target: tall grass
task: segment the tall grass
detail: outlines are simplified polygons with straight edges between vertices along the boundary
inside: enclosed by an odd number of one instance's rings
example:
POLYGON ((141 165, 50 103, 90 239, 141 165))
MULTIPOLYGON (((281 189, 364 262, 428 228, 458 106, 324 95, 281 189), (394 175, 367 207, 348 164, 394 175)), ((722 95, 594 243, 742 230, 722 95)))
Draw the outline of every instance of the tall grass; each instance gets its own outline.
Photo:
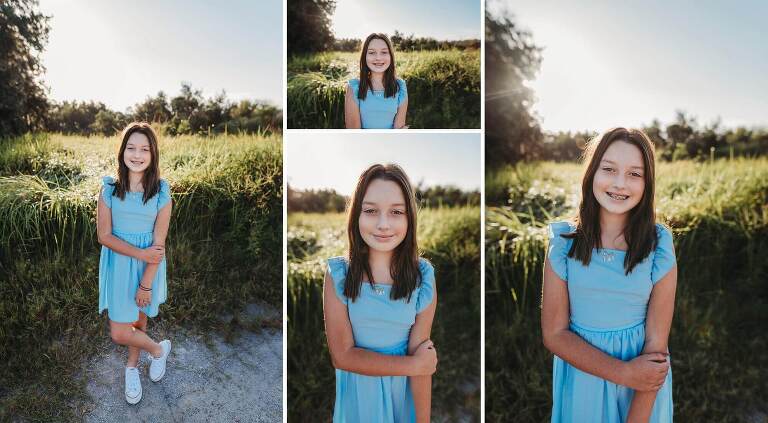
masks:
MULTIPOLYGON (((480 128, 480 56, 477 50, 464 51, 449 50, 442 51, 404 52, 396 54, 398 76, 406 81, 409 101, 407 122, 411 128, 480 128)), ((357 53, 334 52, 292 57, 288 64, 288 124, 290 128, 344 128, 344 100, 347 80, 358 77, 358 63, 359 57, 357 53)))
MULTIPOLYGON (((101 343, 109 341, 104 319, 97 314, 99 249, 95 231, 95 211, 102 175, 114 174, 118 138, 74 137, 46 134, 3 141, 0 145, 0 215, 0 313, 4 314, 0 330, 0 387, 0 415, 36 420, 67 420, 76 418, 75 408, 85 397, 82 380, 74 378, 81 362, 101 343)), ((263 299, 277 306, 281 299, 281 253, 282 157, 280 137, 236 136, 209 138, 189 137, 163 138, 160 142, 162 176, 172 184, 173 212, 167 245, 169 297, 158 318, 169 326, 181 325, 204 329, 224 329, 218 316, 238 313, 248 302, 263 299)))
MULTIPOLYGON (((673 361, 675 416, 679 421, 744 421, 750 413, 765 409, 762 393, 768 391, 768 357, 764 352, 768 344, 762 323, 768 313, 768 267, 764 258, 768 253, 768 159, 739 159, 703 163, 689 162, 661 163, 657 176, 657 208, 660 219, 673 229, 679 268, 677 297, 670 346, 673 361)), ((490 421, 542 421, 548 418, 551 405, 551 355, 541 344, 539 313, 542 270, 546 240, 545 223, 573 214, 579 197, 581 167, 574 164, 533 163, 508 168, 486 176, 486 187, 491 192, 486 217, 486 414, 490 421), (498 201, 505 192, 509 201, 498 201)))
MULTIPOLYGON (((435 266, 439 301, 432 333, 440 358, 439 370, 433 379, 433 415, 447 419, 467 414, 475 421, 479 421, 480 379, 480 274, 479 247, 480 240, 479 207, 462 207, 458 208, 424 209, 419 216, 419 238, 424 254, 435 266)), ((289 268, 288 273, 288 415, 290 421, 329 421, 332 414, 335 391, 335 381, 324 333, 322 303, 322 284, 326 258, 344 253, 346 246, 344 214, 310 214, 296 213, 289 216, 288 227, 289 268)))

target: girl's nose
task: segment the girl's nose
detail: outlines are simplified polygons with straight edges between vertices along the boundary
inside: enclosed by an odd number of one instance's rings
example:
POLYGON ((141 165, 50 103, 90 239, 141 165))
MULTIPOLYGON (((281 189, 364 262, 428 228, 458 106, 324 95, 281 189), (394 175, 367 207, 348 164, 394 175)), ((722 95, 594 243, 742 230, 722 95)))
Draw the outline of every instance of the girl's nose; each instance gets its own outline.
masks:
POLYGON ((377 225, 377 229, 381 230, 386 229, 390 228, 389 227, 388 218, 387 220, 386 214, 381 214, 379 219, 378 220, 377 225))

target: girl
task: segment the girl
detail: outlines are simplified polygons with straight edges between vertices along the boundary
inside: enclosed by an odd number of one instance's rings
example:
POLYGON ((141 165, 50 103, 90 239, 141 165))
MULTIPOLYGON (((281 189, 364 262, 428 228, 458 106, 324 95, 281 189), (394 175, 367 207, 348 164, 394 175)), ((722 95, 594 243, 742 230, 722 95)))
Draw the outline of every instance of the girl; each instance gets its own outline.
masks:
POLYGON ((165 374, 166 363, 171 347, 170 340, 156 342, 146 335, 147 317, 155 317, 158 313, 158 306, 166 301, 166 279, 165 242, 171 214, 170 185, 159 176, 159 153, 156 134, 147 123, 131 123, 124 130, 118 156, 117 178, 105 177, 98 202, 97 221, 98 240, 102 247, 99 271, 99 312, 108 309, 111 337, 116 344, 128 346, 128 358, 125 373, 125 397, 128 403, 135 404, 142 399, 142 390, 137 365, 141 349, 149 353, 151 362, 149 372, 150 379, 157 383, 165 374))
POLYGON ((355 129, 407 129, 406 122, 406 115, 408 103, 406 85, 404 80, 396 78, 394 51, 390 41, 385 34, 375 33, 368 36, 363 44, 360 56, 360 70, 359 79, 353 79, 348 82, 345 99, 345 120, 346 128, 355 129))
POLYGON ((333 423, 354 422, 398 423, 405 422, 429 422, 431 402, 431 375, 436 371, 437 357, 433 344, 429 339, 436 306, 434 270, 430 263, 419 256, 416 235, 416 202, 412 186, 404 172, 398 165, 376 165, 370 167, 361 175, 349 205, 347 226, 349 247, 347 257, 335 257, 328 260, 323 293, 325 325, 328 345, 333 365, 336 369, 336 394, 333 423))
POLYGON ((550 238, 544 271, 542 317, 543 344, 554 354, 552 422, 671 422, 673 413, 672 400, 672 381, 668 353, 668 339, 673 313, 677 276, 677 269, 671 232, 655 221, 654 202, 655 166, 653 144, 642 131, 616 128, 589 142, 585 154, 586 168, 582 184, 582 199, 575 222, 556 222, 549 226, 550 238))

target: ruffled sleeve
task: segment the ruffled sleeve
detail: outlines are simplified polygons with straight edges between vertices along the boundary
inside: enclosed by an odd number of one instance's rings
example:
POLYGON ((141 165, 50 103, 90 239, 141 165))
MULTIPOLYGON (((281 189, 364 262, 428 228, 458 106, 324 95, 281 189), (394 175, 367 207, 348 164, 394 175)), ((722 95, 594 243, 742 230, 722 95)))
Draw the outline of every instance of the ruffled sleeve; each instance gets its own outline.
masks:
POLYGON ((421 274, 421 281, 418 289, 416 301, 416 312, 420 313, 430 305, 434 299, 435 285, 434 269, 431 263, 424 258, 420 258, 419 262, 419 266, 421 274))
POLYGON ((407 87, 405 81, 401 79, 397 79, 397 81, 399 88, 397 95, 397 103, 399 107, 407 98, 407 87))
POLYGON ((673 239, 671 232, 661 224, 656 224, 657 240, 657 244, 653 258, 653 264, 651 272, 651 279, 654 284, 661 280, 675 266, 676 262, 673 239))
POLYGON ((560 235, 572 232, 571 225, 567 222, 556 222, 548 225, 548 234, 549 238, 547 254, 547 258, 549 258, 553 271, 563 280, 567 282, 568 278, 567 265, 567 257, 570 246, 570 241, 560 235))
POLYGON ((352 79, 348 81, 349 86, 352 90, 354 98, 358 98, 359 84, 359 79, 352 79))
POLYGON ((113 184, 114 182, 114 178, 110 176, 104 176, 102 179, 102 191, 101 195, 104 202, 108 208, 112 209, 112 203, 114 188, 113 184))
POLYGON ((171 201, 170 190, 170 186, 166 180, 162 179, 160 181, 160 189, 158 195, 158 210, 162 209, 163 207, 171 201))
POLYGON ((348 299, 344 294, 344 285, 348 267, 346 259, 342 256, 329 258, 327 261, 327 271, 331 276, 337 296, 345 305, 348 305, 348 299))

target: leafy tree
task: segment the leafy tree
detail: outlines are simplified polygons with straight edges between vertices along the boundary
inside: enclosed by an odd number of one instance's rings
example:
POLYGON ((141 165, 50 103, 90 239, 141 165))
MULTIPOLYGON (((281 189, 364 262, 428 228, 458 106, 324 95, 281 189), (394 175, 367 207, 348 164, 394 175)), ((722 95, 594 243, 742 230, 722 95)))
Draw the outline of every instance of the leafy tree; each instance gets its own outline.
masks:
POLYGON ((44 71, 39 56, 47 42, 50 28, 48 22, 50 18, 36 11, 39 2, 35 0, 2 0, 0 4, 0 136, 16 135, 43 126, 48 106, 46 98, 46 90, 39 78, 44 71))
POLYGON ((304 53, 309 53, 328 50, 333 45, 334 39, 331 27, 331 16, 335 9, 335 0, 289 0, 287 6, 287 49, 289 56, 304 53))
POLYGON ((534 96, 532 90, 524 85, 524 81, 533 79, 541 64, 541 49, 533 44, 530 33, 520 29, 512 19, 512 14, 503 13, 495 17, 486 10, 485 81, 486 165, 491 168, 525 159, 537 158, 541 153, 543 136, 537 119, 530 111, 534 96))

